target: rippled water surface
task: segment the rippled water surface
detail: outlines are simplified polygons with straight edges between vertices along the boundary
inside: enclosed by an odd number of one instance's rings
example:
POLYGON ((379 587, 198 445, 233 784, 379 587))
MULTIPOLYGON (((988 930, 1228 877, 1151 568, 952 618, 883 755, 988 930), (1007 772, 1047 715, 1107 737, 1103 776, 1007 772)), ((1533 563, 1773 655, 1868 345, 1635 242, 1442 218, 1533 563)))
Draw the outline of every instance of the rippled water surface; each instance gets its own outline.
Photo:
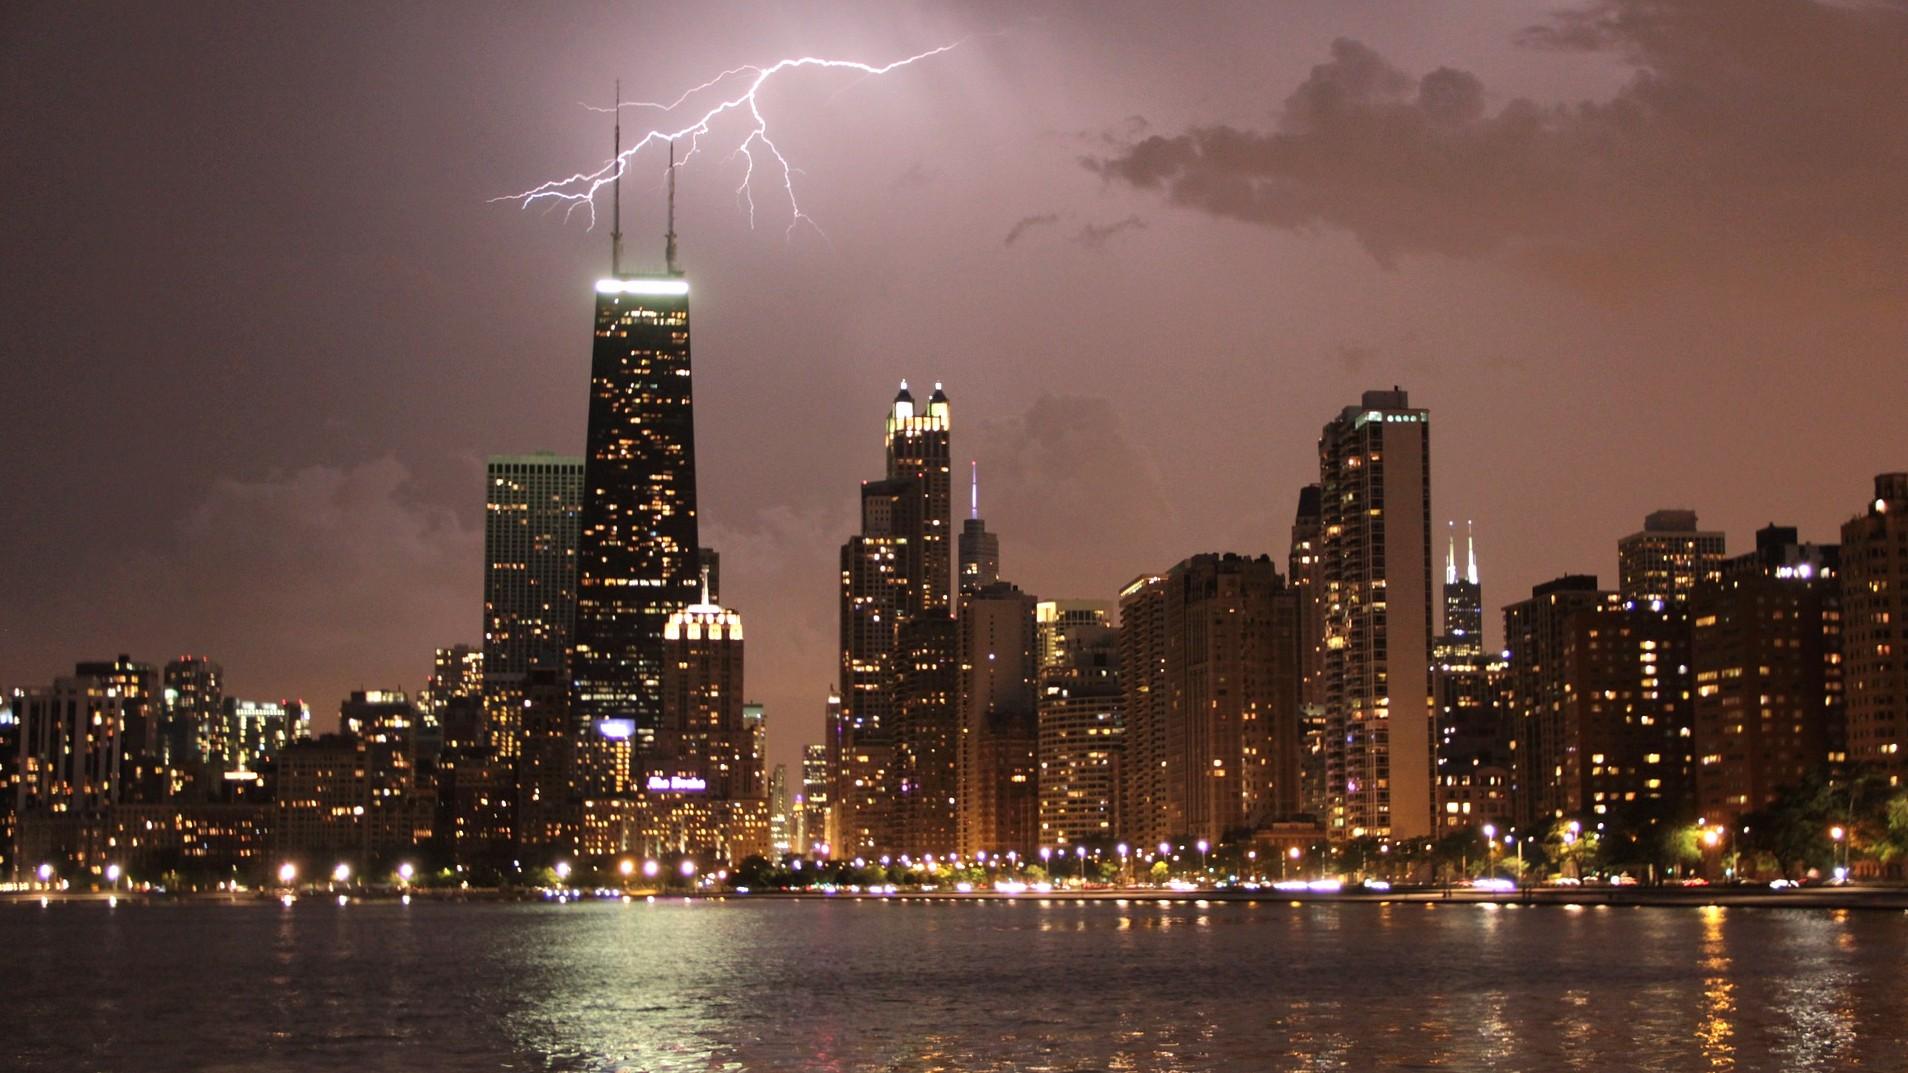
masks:
POLYGON ((556 905, 334 904, 311 898, 288 910, 275 906, 0 906, 0 1057, 5 1068, 41 1070, 1119 1070, 1908 1070, 1908 914, 1735 909, 1547 908, 1347 904, 756 902, 556 905))

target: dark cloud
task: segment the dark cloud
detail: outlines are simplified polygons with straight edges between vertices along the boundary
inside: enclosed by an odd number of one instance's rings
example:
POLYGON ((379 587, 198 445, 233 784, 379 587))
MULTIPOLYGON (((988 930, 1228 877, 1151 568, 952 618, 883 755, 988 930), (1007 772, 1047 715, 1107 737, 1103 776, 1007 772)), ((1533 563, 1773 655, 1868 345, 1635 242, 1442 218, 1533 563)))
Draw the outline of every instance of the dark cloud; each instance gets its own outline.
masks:
POLYGON ((1104 246, 1109 239, 1123 232, 1146 229, 1147 223, 1136 215, 1131 215, 1123 219, 1105 224, 1097 224, 1089 223, 1081 227, 1072 237, 1073 241, 1090 249, 1098 249, 1104 246))
POLYGON ((1059 214, 1051 212, 1046 212, 1023 217, 1014 223, 1005 236, 1002 244, 1011 246, 1029 230, 1036 227, 1054 224, 1059 220, 1059 214))
POLYGON ((1635 67, 1634 75, 1608 100, 1553 107, 1515 98, 1492 110, 1480 79, 1447 66, 1414 79, 1356 40, 1342 39, 1285 101, 1276 128, 1265 132, 1215 124, 1138 140, 1117 154, 1087 161, 1101 175, 1208 213, 1286 230, 1344 229, 1383 264, 1414 253, 1464 258, 1507 256, 1600 296, 1628 296, 1665 285, 1695 282, 1782 296, 1832 294, 1885 309, 1908 292, 1908 182, 1908 7, 1769 0, 1720 5, 1701 0, 1612 0, 1567 14, 1522 36, 1535 47, 1610 52, 1635 67))

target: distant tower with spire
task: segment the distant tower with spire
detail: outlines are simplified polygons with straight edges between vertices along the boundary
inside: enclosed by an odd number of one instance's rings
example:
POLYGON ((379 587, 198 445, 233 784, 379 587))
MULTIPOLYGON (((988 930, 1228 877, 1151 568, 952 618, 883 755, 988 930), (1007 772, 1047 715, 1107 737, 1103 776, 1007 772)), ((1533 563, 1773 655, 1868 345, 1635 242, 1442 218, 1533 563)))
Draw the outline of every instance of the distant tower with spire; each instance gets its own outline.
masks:
POLYGON ((970 461, 970 510, 958 540, 958 574, 960 595, 970 595, 1000 579, 1000 548, 998 535, 988 531, 979 511, 978 480, 978 463, 970 461))
POLYGON ((1475 659, 1483 652, 1483 607, 1471 522, 1466 523, 1466 566, 1460 574, 1455 543, 1455 522, 1447 523, 1447 554, 1443 595, 1443 634, 1437 645, 1441 659, 1447 655, 1462 659, 1475 659))

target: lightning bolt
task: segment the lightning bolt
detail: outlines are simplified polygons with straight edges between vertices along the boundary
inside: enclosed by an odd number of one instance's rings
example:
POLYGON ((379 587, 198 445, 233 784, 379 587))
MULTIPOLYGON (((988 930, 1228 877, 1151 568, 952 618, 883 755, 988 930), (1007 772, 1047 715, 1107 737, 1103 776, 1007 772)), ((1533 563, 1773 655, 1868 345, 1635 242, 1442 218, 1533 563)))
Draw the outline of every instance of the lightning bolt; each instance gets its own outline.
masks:
POLYGON ((793 179, 800 169, 794 168, 770 134, 770 124, 761 107, 761 92, 778 74, 809 67, 851 70, 865 77, 879 76, 950 51, 963 43, 958 41, 878 66, 857 61, 813 57, 785 58, 766 66, 751 64, 731 68, 667 101, 619 101, 615 109, 595 107, 590 110, 606 113, 623 109, 651 109, 669 116, 709 92, 728 93, 686 125, 676 129, 651 129, 598 170, 550 180, 522 192, 491 199, 516 202, 525 209, 534 205, 563 206, 565 217, 581 209, 588 209, 592 229, 595 225, 595 197, 598 191, 622 177, 634 156, 648 146, 687 139, 690 149, 674 166, 685 167, 702 149, 702 138, 711 135, 714 122, 732 113, 745 117, 750 124, 746 134, 725 159, 740 155, 745 161, 744 175, 736 190, 737 201, 746 207, 751 228, 756 224, 754 185, 758 152, 767 158, 763 166, 779 172, 781 190, 789 205, 790 221, 785 236, 805 221, 820 234, 820 227, 801 210, 793 179))

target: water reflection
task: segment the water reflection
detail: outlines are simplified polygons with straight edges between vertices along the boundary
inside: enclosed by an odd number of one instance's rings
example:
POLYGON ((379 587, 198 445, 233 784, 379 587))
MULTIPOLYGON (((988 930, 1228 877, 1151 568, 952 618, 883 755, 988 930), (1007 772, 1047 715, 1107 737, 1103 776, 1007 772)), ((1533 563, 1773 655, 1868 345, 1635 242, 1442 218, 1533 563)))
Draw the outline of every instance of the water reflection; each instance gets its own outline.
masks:
POLYGON ((1908 1017, 1901 963, 1908 917, 1749 910, 1583 910, 1321 903, 1086 903, 1069 898, 1010 902, 859 902, 585 903, 566 906, 334 904, 323 898, 252 908, 0 911, 0 943, 31 951, 15 988, 17 1032, 5 1068, 138 1068, 158 1073, 219 1067, 282 1070, 757 1071, 807 1070, 986 1071, 1478 1070, 1803 1071, 1899 1068, 1908 1017))

